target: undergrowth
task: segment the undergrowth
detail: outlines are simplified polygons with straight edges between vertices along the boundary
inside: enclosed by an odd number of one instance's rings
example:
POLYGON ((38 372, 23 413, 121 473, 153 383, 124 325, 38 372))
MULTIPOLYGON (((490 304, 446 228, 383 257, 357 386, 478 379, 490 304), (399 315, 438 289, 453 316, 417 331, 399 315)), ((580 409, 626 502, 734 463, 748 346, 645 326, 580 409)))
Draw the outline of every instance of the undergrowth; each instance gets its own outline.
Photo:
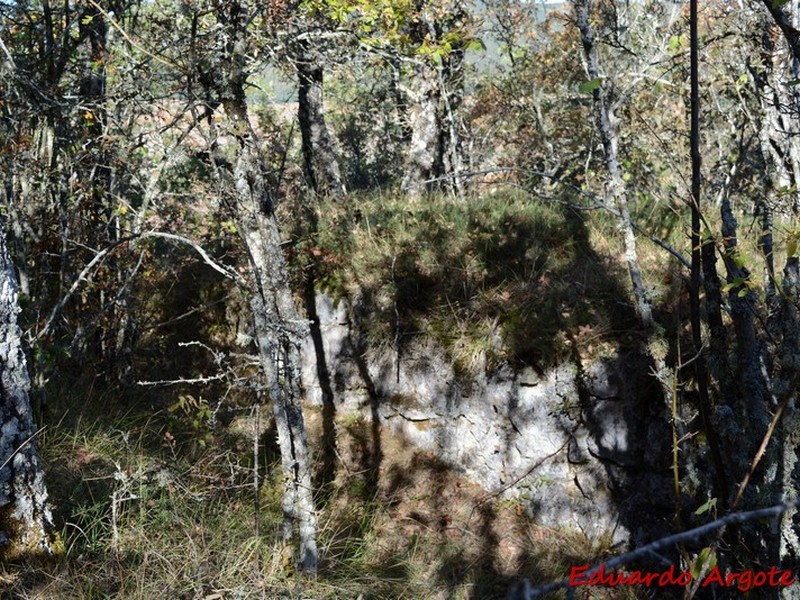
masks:
MULTIPOLYGON (((215 431, 213 443, 203 446, 169 432, 170 414, 153 410, 144 399, 104 396, 83 404, 79 387, 51 409, 50 419, 56 422, 42 443, 50 494, 66 551, 51 561, 0 565, 0 599, 148 599, 407 598, 502 598, 520 572, 549 579, 563 577, 568 565, 597 559, 605 551, 577 532, 536 528, 516 503, 485 498, 484 491, 453 474, 444 464, 385 431, 380 434, 383 462, 366 466, 360 449, 364 436, 375 435, 369 421, 342 417, 337 424, 340 467, 338 476, 319 497, 321 572, 316 580, 303 579, 294 572, 292 550, 281 542, 280 468, 273 447, 274 431, 267 422, 260 425, 259 533, 255 528, 252 439, 256 428, 251 411, 241 412, 228 427, 215 431)), ((312 411, 308 418, 313 448, 320 448, 321 416, 312 411)))

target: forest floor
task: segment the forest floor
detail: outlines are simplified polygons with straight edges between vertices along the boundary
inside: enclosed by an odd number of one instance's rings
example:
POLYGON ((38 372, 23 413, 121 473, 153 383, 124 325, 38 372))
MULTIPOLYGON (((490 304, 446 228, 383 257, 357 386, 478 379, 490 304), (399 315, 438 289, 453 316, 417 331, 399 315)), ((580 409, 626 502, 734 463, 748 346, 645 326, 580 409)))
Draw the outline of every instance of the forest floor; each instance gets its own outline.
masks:
MULTIPOLYGON (((280 480, 274 437, 268 418, 259 417, 260 479, 258 507, 254 498, 253 439, 256 427, 252 408, 209 438, 171 433, 169 412, 148 412, 109 397, 57 408, 60 425, 45 433, 42 449, 56 522, 64 552, 57 558, 0 566, 0 599, 132 599, 361 598, 365 599, 502 598, 522 575, 539 584, 568 576, 570 566, 595 562, 610 550, 567 527, 555 531, 533 524, 517 501, 492 496, 430 455, 415 449, 395 434, 358 415, 340 415, 335 420, 336 444, 329 456, 317 455, 320 569, 317 580, 304 579, 293 572, 291 552, 281 542, 280 480), (99 415, 80 408, 104 402, 108 409, 99 415)), ((322 411, 310 409, 308 421, 312 448, 324 448, 322 411)))

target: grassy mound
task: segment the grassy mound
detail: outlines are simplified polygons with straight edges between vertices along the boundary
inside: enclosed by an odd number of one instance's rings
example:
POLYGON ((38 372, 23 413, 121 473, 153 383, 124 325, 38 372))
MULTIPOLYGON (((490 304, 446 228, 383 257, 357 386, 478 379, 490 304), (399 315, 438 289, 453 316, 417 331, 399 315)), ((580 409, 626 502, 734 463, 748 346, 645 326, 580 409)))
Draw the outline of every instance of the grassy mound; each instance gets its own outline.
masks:
POLYGON ((392 340, 401 346, 419 335, 433 336, 464 371, 469 371, 478 357, 485 357, 490 365, 502 361, 544 369, 569 356, 577 340, 584 352, 602 352, 621 345, 636 327, 626 285, 626 273, 614 251, 603 257, 594 250, 598 235, 608 248, 603 232, 608 230, 609 218, 602 214, 589 221, 563 204, 538 200, 521 192, 507 192, 467 199, 437 195, 415 203, 396 196, 353 198, 344 205, 325 203, 316 209, 316 231, 299 233, 300 241, 293 246, 292 264, 306 264, 319 288, 336 296, 359 297, 366 307, 363 327, 372 342, 392 340))

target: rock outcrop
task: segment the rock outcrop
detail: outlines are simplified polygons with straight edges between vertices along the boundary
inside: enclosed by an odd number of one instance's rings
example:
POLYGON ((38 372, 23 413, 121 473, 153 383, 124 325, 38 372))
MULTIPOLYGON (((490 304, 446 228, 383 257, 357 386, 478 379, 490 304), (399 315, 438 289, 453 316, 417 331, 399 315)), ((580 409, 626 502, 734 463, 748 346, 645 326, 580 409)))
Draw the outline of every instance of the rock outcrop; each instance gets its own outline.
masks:
MULTIPOLYGON (((671 436, 668 417, 641 357, 623 354, 600 359, 590 365, 563 364, 541 374, 529 368, 517 372, 508 367, 458 376, 443 352, 433 341, 418 342, 399 359, 393 348, 360 348, 347 304, 318 293, 316 303, 325 362, 329 376, 333 406, 337 412, 363 412, 406 437, 412 443, 433 454, 484 487, 488 494, 518 498, 527 507, 530 517, 546 527, 578 527, 591 539, 610 534, 615 542, 640 542, 668 531, 674 505, 671 493, 670 464, 671 436)), ((321 404, 325 398, 318 374, 318 355, 309 339, 304 352, 303 379, 309 403, 321 404)))

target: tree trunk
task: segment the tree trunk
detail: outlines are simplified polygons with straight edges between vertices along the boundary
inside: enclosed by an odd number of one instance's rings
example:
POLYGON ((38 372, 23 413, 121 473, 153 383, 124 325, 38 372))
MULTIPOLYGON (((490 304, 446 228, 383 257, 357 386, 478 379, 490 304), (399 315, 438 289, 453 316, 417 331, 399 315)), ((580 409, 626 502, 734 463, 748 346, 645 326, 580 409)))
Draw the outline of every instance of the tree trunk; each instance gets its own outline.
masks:
MULTIPOLYGON (((781 436, 780 447, 772 449, 774 453, 780 453, 780 462, 776 484, 780 486, 777 494, 782 502, 791 502, 798 499, 798 473, 800 469, 800 416, 795 406, 794 398, 800 373, 800 365, 796 359, 796 350, 800 344, 800 267, 798 257, 787 258, 782 285, 780 320, 779 326, 782 333, 782 343, 778 352, 778 361, 781 368, 774 387, 781 389, 783 397, 780 403, 787 402, 788 408, 782 418, 779 431, 781 436)), ((795 562, 800 550, 800 530, 797 507, 783 513, 780 524, 778 558, 790 565, 795 562)), ((793 597, 787 592, 780 594, 784 598, 793 597)))
MULTIPOLYGON (((782 79, 796 79, 800 71, 800 38, 797 34, 798 16, 798 2, 794 0, 788 4, 763 0, 772 17, 775 26, 780 29, 791 54, 791 64, 786 64, 774 42, 771 28, 766 25, 763 40, 764 78, 755 77, 757 88, 761 92, 763 119, 761 124, 760 139, 765 161, 772 175, 768 184, 773 194, 794 188, 792 209, 797 214, 800 194, 800 153, 796 138, 798 125, 796 109, 800 104, 797 89, 788 90, 782 79)), ((795 250, 788 252, 780 294, 776 302, 781 308, 771 317, 770 330, 777 338, 774 345, 778 372, 773 378, 773 386, 781 406, 787 405, 778 428, 779 438, 777 443, 769 445, 768 459, 770 463, 778 462, 775 496, 786 503, 796 500, 800 470, 800 424, 794 400, 800 376, 800 368, 796 354, 800 336, 800 263, 795 250)), ((791 509, 782 516, 777 537, 780 541, 777 556, 772 556, 773 562, 780 561, 789 567, 796 566, 800 542, 800 532, 797 509, 791 509)), ((781 598, 796 598, 796 592, 791 588, 779 592, 781 598)), ((767 232, 771 234, 771 223, 767 222, 763 227, 767 232)))
MULTIPOLYGON (((639 265, 635 234, 629 212, 626 189, 618 159, 618 120, 605 90, 606 85, 602 83, 592 91, 595 123, 604 149, 608 178, 608 192, 618 212, 618 224, 624 238, 625 255, 636 301, 635 310, 640 322, 649 330, 653 329, 655 324, 653 318, 651 304, 643 282, 639 265)), ((599 67, 593 32, 589 22, 590 4, 589 0, 577 0, 575 4, 577 23, 581 37, 589 80, 600 80, 599 67)))
POLYGON ((299 81, 298 108, 298 117, 301 134, 305 173, 311 188, 318 194, 331 196, 341 200, 346 194, 346 189, 342 178, 338 159, 333 141, 324 118, 323 89, 323 69, 317 58, 309 50, 306 43, 302 43, 296 63, 299 81))
POLYGON ((299 566, 305 572, 315 574, 317 565, 316 522, 307 438, 300 398, 299 378, 300 364, 300 342, 308 336, 307 323, 300 319, 288 282, 278 227, 267 196, 264 177, 257 148, 250 142, 245 141, 234 172, 236 192, 236 221, 250 261, 251 289, 251 305, 254 317, 255 332, 268 392, 273 405, 284 474, 283 510, 284 514, 284 541, 289 542, 297 525, 299 537, 299 566))
POLYGON ((458 196, 463 195, 464 187, 460 176, 464 171, 462 127, 460 121, 460 110, 463 103, 464 93, 464 49, 458 44, 445 56, 437 67, 440 91, 440 104, 439 109, 441 126, 439 150, 441 166, 438 171, 441 176, 445 176, 443 187, 449 192, 458 196))
POLYGON ((246 76, 245 63, 246 18, 241 6, 234 1, 218 6, 217 18, 225 30, 226 45, 218 60, 220 75, 216 90, 226 112, 225 134, 237 145, 230 204, 240 237, 248 257, 250 276, 250 302, 254 319, 254 329, 267 391, 273 406, 283 469, 284 493, 282 502, 284 517, 283 536, 287 543, 297 529, 299 545, 298 568, 313 576, 317 570, 316 520, 308 446, 300 394, 300 344, 309 335, 307 322, 300 318, 290 287, 282 247, 282 241, 266 177, 266 166, 261 156, 257 137, 250 124, 245 91, 246 76))
MULTIPOLYGON (((407 115, 411 136, 402 184, 402 190, 414 198, 437 186, 459 196, 464 190, 459 176, 463 171, 463 154, 461 130, 459 115, 464 93, 464 48, 462 42, 449 42, 448 50, 437 61, 433 57, 421 59, 414 64, 414 73, 410 89, 406 89, 408 111, 407 115)), ((413 35, 417 44, 432 40, 437 43, 449 33, 456 31, 457 23, 468 20, 467 12, 460 3, 454 3, 447 18, 434 18, 424 12, 420 15, 413 35)))
POLYGON ((22 346, 21 331, 16 320, 19 310, 17 281, 6 243, 4 223, 0 223, 0 557, 13 557, 28 553, 51 554, 52 517, 46 502, 47 496, 42 467, 37 450, 36 431, 29 399, 30 382, 22 346))
POLYGON ((438 118, 439 89, 437 72, 432 68, 417 71, 413 81, 412 89, 408 91, 408 119, 410 124, 411 138, 406 159, 405 172, 402 182, 403 191, 413 197, 421 197, 428 189, 428 182, 433 176, 438 154, 437 148, 440 138, 440 126, 438 118))

